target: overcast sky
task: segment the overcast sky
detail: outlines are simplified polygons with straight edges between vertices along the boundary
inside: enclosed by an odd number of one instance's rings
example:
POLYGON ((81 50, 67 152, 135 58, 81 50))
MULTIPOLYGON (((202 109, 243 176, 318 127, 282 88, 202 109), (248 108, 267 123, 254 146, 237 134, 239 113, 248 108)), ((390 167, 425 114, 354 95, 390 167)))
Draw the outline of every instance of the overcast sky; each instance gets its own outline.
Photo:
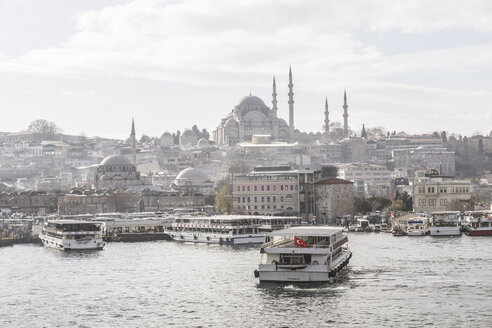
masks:
POLYGON ((190 127, 194 124, 212 131, 242 96, 252 93, 260 97, 271 108, 271 77, 276 76, 280 116, 288 121, 287 89, 289 64, 294 75, 295 127, 303 131, 317 132, 322 126, 325 96, 329 99, 330 121, 342 121, 343 89, 347 89, 350 128, 360 130, 363 123, 368 127, 384 126, 388 129, 416 133, 444 130, 470 135, 478 131, 488 134, 492 129, 492 0, 355 1, 237 0, 189 0, 185 1, 135 0, 0 0, 0 131, 12 132, 26 129, 31 121, 40 118, 53 121, 67 133, 124 138, 129 134, 133 115, 138 136, 144 133, 153 136, 190 127))

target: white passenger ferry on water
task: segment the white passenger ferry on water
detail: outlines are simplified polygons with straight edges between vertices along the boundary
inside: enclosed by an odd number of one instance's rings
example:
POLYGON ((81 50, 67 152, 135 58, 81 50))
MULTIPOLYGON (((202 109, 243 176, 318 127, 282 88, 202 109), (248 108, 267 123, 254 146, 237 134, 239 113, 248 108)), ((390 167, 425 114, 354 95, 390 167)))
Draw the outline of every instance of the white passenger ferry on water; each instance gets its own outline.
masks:
POLYGON ((441 211, 437 212, 431 212, 431 217, 430 236, 461 236, 461 230, 459 225, 460 221, 460 211, 441 211))
POLYGON ((264 240, 265 234, 270 232, 276 229, 280 229, 301 224, 301 219, 297 217, 271 217, 240 215, 222 215, 220 216, 185 216, 175 218, 168 233, 173 240, 184 242, 237 245, 254 244, 261 244, 264 240))
POLYGON ((45 246, 67 251, 70 250, 87 250, 102 249, 105 244, 102 239, 101 233, 100 231, 101 223, 97 222, 73 220, 48 220, 39 236, 39 237, 45 246))
POLYGON ((342 233, 342 228, 321 226, 313 226, 309 227, 295 227, 272 232, 266 238, 265 242, 260 248, 261 258, 259 270, 255 270, 255 275, 261 282, 333 282, 338 272, 347 265, 352 255, 348 247, 348 237, 342 233))
POLYGON ((409 219, 407 223, 407 231, 406 231, 408 236, 423 236, 427 234, 428 232, 428 219, 424 217, 415 217, 410 219, 409 219))

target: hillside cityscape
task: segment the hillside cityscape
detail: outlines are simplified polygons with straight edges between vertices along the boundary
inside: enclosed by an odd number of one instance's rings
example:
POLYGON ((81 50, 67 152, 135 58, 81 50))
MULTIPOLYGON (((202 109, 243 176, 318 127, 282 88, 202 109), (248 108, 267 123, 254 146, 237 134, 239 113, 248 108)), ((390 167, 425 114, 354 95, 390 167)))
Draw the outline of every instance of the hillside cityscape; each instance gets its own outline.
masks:
POLYGON ((145 126, 138 126, 138 117, 128 119, 128 138, 124 140, 64 134, 61 126, 41 118, 28 124, 25 131, 0 133, 0 206, 3 216, 20 215, 30 216, 51 214, 70 215, 121 212, 171 212, 177 209, 213 213, 225 213, 280 216, 300 216, 313 223, 332 224, 344 216, 384 210, 428 213, 441 210, 458 210, 489 209, 492 202, 492 132, 464 136, 448 131, 435 130, 425 134, 408 134, 399 127, 350 127, 350 99, 346 90, 343 94, 343 108, 329 108, 328 98, 321 102, 319 119, 321 130, 316 133, 305 133, 295 128, 294 86, 292 72, 289 68, 288 107, 278 105, 276 82, 273 78, 272 99, 262 99, 250 93, 239 100, 237 104, 224 104, 224 116, 212 131, 190 121, 190 129, 163 132, 160 136, 145 135, 145 126), (285 121, 279 114, 287 109, 288 117, 285 121))

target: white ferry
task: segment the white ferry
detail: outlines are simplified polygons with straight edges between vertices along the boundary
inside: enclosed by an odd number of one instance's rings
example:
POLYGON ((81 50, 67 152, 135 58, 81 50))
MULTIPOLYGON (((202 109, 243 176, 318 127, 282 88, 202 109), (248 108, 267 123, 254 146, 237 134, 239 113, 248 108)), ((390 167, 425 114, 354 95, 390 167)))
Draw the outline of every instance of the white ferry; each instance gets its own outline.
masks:
POLYGON ((492 211, 482 210, 484 211, 468 211, 464 213, 464 224, 463 224, 466 235, 467 234, 470 236, 477 236, 492 235, 492 211))
POLYGON ((255 270, 255 275, 262 282, 333 282, 338 272, 347 265, 352 255, 348 247, 348 239, 342 228, 322 226, 313 226, 309 227, 295 227, 272 232, 265 238, 265 242, 260 248, 261 258, 259 270, 255 270))
POLYGON ((237 245, 256 244, 261 244, 264 240, 265 234, 273 230, 296 224, 301 221, 299 217, 271 217, 240 215, 222 215, 220 216, 184 216, 175 218, 170 228, 167 232, 173 240, 184 242, 237 245))
POLYGON ((170 238, 166 230, 171 225, 173 220, 170 218, 156 218, 158 217, 140 218, 115 219, 109 218, 99 217, 98 220, 103 222, 102 229, 102 236, 105 241, 121 241, 123 242, 128 241, 132 242, 139 241, 164 240, 169 240, 170 238))
POLYGON ((67 251, 70 250, 87 250, 102 249, 105 245, 102 239, 100 228, 102 223, 89 221, 71 220, 48 220, 43 229, 39 237, 45 246, 67 251))
POLYGON ((407 221, 407 231, 406 231, 408 236, 423 236, 427 234, 428 233, 427 218, 417 217, 413 218, 412 218, 407 221))
POLYGON ((437 212, 431 212, 431 217, 430 236, 461 236, 461 230, 459 225, 460 217, 460 211, 441 211, 437 212))

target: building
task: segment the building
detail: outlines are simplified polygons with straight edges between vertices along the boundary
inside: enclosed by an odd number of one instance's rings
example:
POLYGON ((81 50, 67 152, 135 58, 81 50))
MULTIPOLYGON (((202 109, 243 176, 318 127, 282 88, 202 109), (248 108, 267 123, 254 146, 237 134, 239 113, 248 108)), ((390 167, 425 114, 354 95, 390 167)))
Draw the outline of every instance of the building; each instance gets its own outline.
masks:
POLYGON ((416 178, 413 187, 413 208, 415 212, 428 212, 447 210, 456 210, 461 208, 460 203, 465 205, 471 201, 471 182, 466 180, 456 180, 452 177, 444 176, 439 175, 436 170, 426 171, 416 171, 416 178))
POLYGON ((293 170, 288 166, 265 167, 261 166, 255 168, 253 171, 245 175, 234 175, 233 180, 233 206, 235 212, 240 213, 259 215, 290 215, 303 216, 306 220, 311 219, 314 214, 315 197, 314 188, 314 183, 319 177, 319 171, 309 170, 293 170))
POLYGON ((67 194, 63 198, 59 200, 58 209, 58 215, 73 215, 86 214, 109 213, 116 211, 114 201, 112 195, 104 194, 93 193, 89 194, 67 194))
POLYGON ((422 168, 433 169, 446 176, 455 176, 455 151, 450 151, 443 147, 435 148, 429 148, 419 147, 417 148, 396 149, 392 151, 393 154, 394 168, 410 168, 417 169, 422 168))
POLYGON ((315 202, 316 224, 326 224, 335 223, 337 217, 353 213, 353 208, 354 186, 353 182, 346 180, 332 177, 319 180, 315 184, 315 202))
POLYGON ((121 188, 126 188, 132 186, 141 186, 145 184, 140 178, 140 173, 136 171, 136 166, 132 164, 128 158, 120 155, 112 155, 107 157, 98 165, 94 183, 96 189, 121 188))
POLYGON ((383 194, 378 191, 386 189, 380 186, 389 185, 391 178, 391 173, 385 166, 362 163, 352 163, 348 164, 343 164, 339 166, 339 178, 354 182, 357 193, 365 193, 366 191, 379 190, 376 192, 369 192, 382 196, 383 194), (370 185, 373 184, 379 188, 374 188, 370 185))

